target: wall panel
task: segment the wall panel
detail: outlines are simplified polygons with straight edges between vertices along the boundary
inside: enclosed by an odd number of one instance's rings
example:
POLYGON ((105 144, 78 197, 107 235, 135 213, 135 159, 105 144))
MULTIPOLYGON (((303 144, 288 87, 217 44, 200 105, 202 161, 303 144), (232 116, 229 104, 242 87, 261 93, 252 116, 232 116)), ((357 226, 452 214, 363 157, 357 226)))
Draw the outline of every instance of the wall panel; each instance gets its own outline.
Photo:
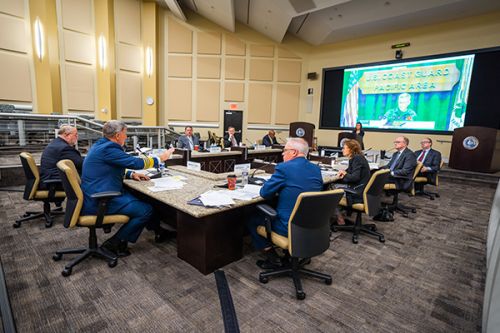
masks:
POLYGON ((250 59, 250 80, 267 81, 273 81, 273 60, 263 59, 250 59))
POLYGON ((167 117, 170 120, 186 120, 190 121, 192 118, 192 80, 184 80, 168 79, 167 94, 167 108, 168 112, 167 117))
POLYGON ((95 45, 93 36, 67 30, 63 30, 64 46, 64 50, 65 60, 82 63, 89 64, 94 64, 95 60, 96 52, 94 46, 95 45))
POLYGON ((244 97, 244 91, 245 85, 244 83, 236 82, 225 82, 224 101, 230 102, 234 101, 235 102, 242 102, 245 100, 244 97))
POLYGON ((225 66, 225 78, 228 79, 236 79, 243 80, 245 77, 245 59, 243 58, 232 58, 226 57, 225 66))
POLYGON ((207 33, 203 32, 198 32, 197 37, 197 50, 198 54, 206 54, 221 55, 221 34, 212 32, 207 33))
POLYGON ((220 83, 217 81, 198 81, 197 84, 197 121, 204 121, 217 122, 219 121, 220 105, 220 83))
POLYGON ((121 71, 119 74, 118 86, 117 103, 120 114, 121 117, 138 118, 140 119, 142 115, 142 84, 141 80, 142 76, 140 74, 132 73, 121 71))
POLYGON ((95 92, 94 79, 94 73, 93 68, 76 64, 67 63, 65 66, 66 80, 65 80, 67 95, 67 106, 68 110, 72 110, 93 111, 95 108, 94 103, 95 99, 94 90, 95 92))
POLYGON ((93 24, 93 19, 92 15, 93 13, 91 0, 61 0, 63 28, 83 32, 89 34, 94 31, 93 24))
POLYGON ((291 122, 297 121, 299 113, 300 97, 300 85, 289 85, 277 84, 276 103, 276 109, 275 124, 288 124, 291 122))
POLYGON ((192 76, 192 56, 180 56, 176 55, 174 56, 170 55, 168 58, 168 77, 183 77, 187 78, 192 76))
POLYGON ((192 53, 193 48, 192 45, 192 31, 179 23, 174 20, 176 19, 169 18, 168 23, 168 53, 192 53))
POLYGON ((116 42, 120 42, 135 45, 141 45, 141 28, 140 30, 141 22, 141 2, 137 0, 114 0, 115 20, 115 34, 116 42))
POLYGON ((271 122, 272 100, 272 84, 256 83, 249 83, 248 110, 248 123, 257 123, 267 124, 271 122))
POLYGON ((32 100, 32 91, 30 71, 29 61, 27 57, 24 55, 6 52, 0 50, 0 79, 0 100, 31 102, 32 100))
POLYGON ((217 57, 206 57, 198 56, 197 59, 198 64, 197 65, 197 78, 205 78, 220 79, 220 64, 221 60, 217 57))
POLYGON ((301 76, 301 70, 302 62, 298 61, 278 60, 278 64, 277 79, 280 82, 293 82, 297 83, 300 82, 301 76))
POLYGON ((235 55, 244 56, 246 53, 246 43, 237 38, 226 34, 225 37, 225 54, 228 55, 235 55))
POLYGON ((25 22, 23 19, 6 15, 0 13, 0 48, 14 51, 26 53, 28 49, 26 45, 26 28, 25 22))

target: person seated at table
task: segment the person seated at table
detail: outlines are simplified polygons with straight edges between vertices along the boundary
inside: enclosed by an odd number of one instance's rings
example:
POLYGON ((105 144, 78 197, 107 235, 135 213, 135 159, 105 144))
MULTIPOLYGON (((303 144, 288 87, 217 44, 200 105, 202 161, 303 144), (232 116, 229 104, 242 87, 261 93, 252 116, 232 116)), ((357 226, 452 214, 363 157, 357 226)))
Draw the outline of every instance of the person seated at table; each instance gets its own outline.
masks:
MULTIPOLYGON (((423 166, 418 176, 425 177, 427 178, 430 184, 435 184, 437 172, 439 171, 442 157, 440 152, 433 149, 432 146, 432 138, 426 137, 420 142, 422 149, 414 152, 416 159, 417 157, 417 162, 422 162, 423 166)), ((415 183, 415 190, 422 193, 424 184, 422 183, 415 183)))
MULTIPOLYGON (((356 194, 345 192, 348 207, 356 203, 362 203, 363 199, 362 194, 370 178, 370 168, 368 162, 364 156, 360 145, 357 140, 345 140, 342 151, 344 157, 349 157, 348 168, 345 170, 340 170, 337 175, 339 182, 331 186, 334 188, 349 188, 355 190, 356 194)), ((340 226, 345 224, 345 220, 343 214, 337 213, 337 222, 340 226)))
POLYGON ((235 136, 235 129, 233 126, 229 126, 227 132, 227 133, 224 137, 224 147, 237 147, 239 146, 239 142, 235 136))
MULTIPOLYGON (((287 237, 288 233, 288 222, 299 194, 303 192, 316 191, 321 191, 323 187, 323 182, 320 168, 306 159, 309 148, 308 144, 303 138, 289 138, 282 152, 284 162, 278 164, 273 175, 263 186, 260 191, 260 196, 267 200, 273 199, 278 195, 276 210, 277 212, 277 218, 273 221, 272 228, 274 232, 287 237)), ((264 252, 268 258, 264 265, 270 265, 280 261, 267 239, 257 234, 256 227, 265 223, 261 215, 255 215, 249 219, 248 224, 253 244, 256 249, 264 252)))
POLYGON ((195 146, 199 146, 199 138, 193 135, 193 130, 192 126, 186 126, 184 132, 184 134, 180 136, 177 143, 177 147, 180 148, 184 149, 193 150, 195 146))
POLYGON ((269 147, 275 144, 278 144, 277 140, 275 136, 275 131, 271 129, 272 130, 269 130, 267 135, 263 137, 262 142, 262 144, 266 146, 267 147, 269 147))
POLYGON ((387 182, 395 184, 397 190, 407 190, 413 181, 413 175, 415 168, 417 165, 417 161, 413 152, 408 148, 409 140, 407 137, 402 136, 395 138, 394 145, 396 152, 392 156, 390 162, 382 168, 390 168, 390 175, 387 182))
POLYGON ((128 242, 135 243, 144 227, 155 232, 155 241, 160 242, 171 236, 168 231, 161 228, 159 219, 154 216, 152 206, 138 199, 122 187, 124 177, 138 181, 149 180, 148 176, 132 171, 157 167, 160 163, 168 159, 175 149, 171 148, 154 157, 141 156, 135 157, 125 153, 123 146, 127 137, 127 127, 124 122, 116 120, 110 120, 103 125, 103 138, 99 139, 90 149, 84 161, 81 186, 84 196, 84 202, 81 215, 97 215, 97 200, 90 197, 95 193, 112 191, 121 192, 121 195, 110 200, 106 214, 121 214, 129 216, 130 220, 125 224, 110 238, 103 243, 102 247, 120 256, 129 256, 128 242))
MULTIPOLYGON (((39 188, 43 189, 47 188, 43 182, 49 180, 60 179, 57 163, 64 159, 68 159, 73 162, 79 174, 81 174, 82 170, 83 159, 79 151, 74 147, 78 139, 78 133, 77 128, 69 125, 62 125, 58 131, 58 137, 48 144, 42 153, 40 167, 40 177, 42 182, 39 188)), ((62 183, 56 188, 62 190, 62 183)))

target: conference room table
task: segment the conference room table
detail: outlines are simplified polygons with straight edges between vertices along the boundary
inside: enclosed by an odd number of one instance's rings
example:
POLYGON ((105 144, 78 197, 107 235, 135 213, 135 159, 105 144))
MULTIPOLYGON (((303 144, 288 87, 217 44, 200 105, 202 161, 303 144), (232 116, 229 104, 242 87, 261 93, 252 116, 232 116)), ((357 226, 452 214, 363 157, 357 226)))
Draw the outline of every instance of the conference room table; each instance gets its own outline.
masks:
MULTIPOLYGON (((243 240, 245 224, 245 217, 255 213, 255 205, 264 201, 261 197, 246 201, 235 200, 234 205, 219 207, 207 207, 187 204, 193 199, 210 190, 224 190, 220 186, 226 184, 227 173, 214 173, 203 171, 191 170, 184 166, 177 165, 168 167, 168 173, 172 176, 185 177, 183 189, 167 190, 158 192, 150 190, 155 184, 151 181, 143 181, 125 180, 124 183, 135 195, 151 204, 164 220, 174 220, 177 231, 177 256, 191 265, 204 274, 208 274, 219 268, 242 258, 243 252, 243 240)), ((323 178, 325 184, 335 181, 336 175, 326 172, 323 178)), ((263 175, 265 171, 257 170, 257 175, 263 175)))

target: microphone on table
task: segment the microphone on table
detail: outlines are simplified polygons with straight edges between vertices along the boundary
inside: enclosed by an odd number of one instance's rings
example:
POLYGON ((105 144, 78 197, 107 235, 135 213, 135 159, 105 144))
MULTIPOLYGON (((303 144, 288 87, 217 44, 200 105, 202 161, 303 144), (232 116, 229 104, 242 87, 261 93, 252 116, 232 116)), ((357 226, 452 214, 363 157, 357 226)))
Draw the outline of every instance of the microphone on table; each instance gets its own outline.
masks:
POLYGON ((249 177, 248 182, 249 184, 258 185, 264 185, 267 180, 264 179, 259 177, 255 177, 256 172, 270 165, 271 164, 263 164, 254 170, 251 176, 249 177))
POLYGON ((244 139, 250 144, 250 147, 253 147, 255 145, 247 138, 244 139))
POLYGON ((279 138, 279 142, 280 140, 282 144, 285 144, 286 143, 285 140, 284 141, 281 137, 277 136, 276 136, 278 140, 279 138))

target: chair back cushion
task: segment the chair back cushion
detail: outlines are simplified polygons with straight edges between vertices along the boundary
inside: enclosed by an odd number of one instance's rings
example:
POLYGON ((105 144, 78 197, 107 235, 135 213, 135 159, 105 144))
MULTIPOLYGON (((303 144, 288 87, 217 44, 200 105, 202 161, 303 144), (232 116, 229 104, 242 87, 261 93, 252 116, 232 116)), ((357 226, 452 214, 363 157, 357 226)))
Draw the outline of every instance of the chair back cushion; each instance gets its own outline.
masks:
POLYGON ((364 191, 363 196, 365 212, 368 216, 373 216, 377 214, 380 208, 381 204, 381 194, 384 188, 385 183, 386 183, 390 173, 390 169, 382 169, 373 173, 364 191))
POLYGON ((329 236, 330 234, 330 220, 344 192, 337 189, 337 190, 317 192, 304 192, 299 195, 289 220, 289 245, 288 249, 292 257, 305 258, 312 257, 321 254, 329 248, 330 242, 329 236))
POLYGON ((63 187, 66 193, 67 200, 64 224, 65 228, 77 226, 78 221, 83 204, 83 193, 80 186, 78 173, 72 161, 65 159, 67 160, 62 160, 57 163, 63 187))
POLYGON ((30 153, 26 152, 20 153, 20 157, 23 168, 26 178, 26 183, 23 198, 26 200, 33 200, 36 192, 40 183, 40 178, 39 171, 34 159, 30 153))

